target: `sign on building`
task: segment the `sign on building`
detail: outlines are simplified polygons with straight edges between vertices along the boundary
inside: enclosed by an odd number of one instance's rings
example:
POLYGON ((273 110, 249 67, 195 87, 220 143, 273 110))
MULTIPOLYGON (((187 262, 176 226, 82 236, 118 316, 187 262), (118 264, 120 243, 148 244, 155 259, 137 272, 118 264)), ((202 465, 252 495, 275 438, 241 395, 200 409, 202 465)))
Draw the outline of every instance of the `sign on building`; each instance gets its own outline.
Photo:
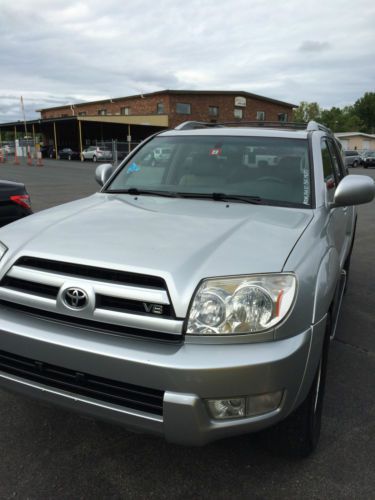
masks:
POLYGON ((234 100, 234 105, 240 107, 246 107, 246 98, 241 96, 236 96, 234 100))

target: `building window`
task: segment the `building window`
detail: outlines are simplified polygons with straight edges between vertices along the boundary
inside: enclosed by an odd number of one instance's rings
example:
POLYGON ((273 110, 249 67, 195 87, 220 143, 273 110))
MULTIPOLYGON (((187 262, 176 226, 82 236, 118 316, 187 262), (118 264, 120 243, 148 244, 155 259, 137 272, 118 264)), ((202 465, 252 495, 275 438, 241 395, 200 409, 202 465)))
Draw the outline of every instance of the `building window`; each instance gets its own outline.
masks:
POLYGON ((107 115, 107 110, 105 109, 99 109, 98 111, 98 115, 107 115))
POLYGON ((238 119, 242 119, 243 117, 243 109, 241 109, 235 108, 234 111, 234 117, 238 119))
POLYGON ((219 107, 217 106, 209 106, 208 111, 209 116, 216 117, 219 115, 219 107))
POLYGON ((158 103, 157 104, 157 114, 164 114, 165 112, 164 107, 164 103, 162 102, 158 103))
POLYGON ((121 107, 120 111, 121 115, 129 115, 131 114, 130 109, 130 107, 121 107))
POLYGON ((80 111, 82 112, 78 112, 78 116, 86 116, 87 113, 84 111, 80 111))
POLYGON ((256 119, 260 121, 264 121, 265 119, 265 112, 263 111, 257 111, 256 115, 256 119))
POLYGON ((176 106, 176 113, 181 114, 191 114, 191 104, 183 103, 177 103, 176 106))
POLYGON ((288 120, 288 114, 286 113, 278 113, 278 121, 283 122, 287 122, 288 120))

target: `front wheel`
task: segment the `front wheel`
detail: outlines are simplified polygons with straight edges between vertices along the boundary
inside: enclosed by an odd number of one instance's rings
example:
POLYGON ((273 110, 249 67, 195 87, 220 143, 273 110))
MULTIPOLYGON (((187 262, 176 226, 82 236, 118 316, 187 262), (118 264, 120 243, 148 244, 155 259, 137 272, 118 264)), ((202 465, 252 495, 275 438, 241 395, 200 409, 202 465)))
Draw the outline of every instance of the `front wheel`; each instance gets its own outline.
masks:
POLYGON ((328 315, 324 341, 321 355, 312 385, 306 398, 302 404, 286 419, 278 424, 273 430, 278 432, 276 436, 277 446, 281 448, 283 453, 299 458, 304 458, 311 454, 317 446, 320 437, 322 414, 326 380, 327 364, 331 327, 330 315, 328 315))
POLYGON ((68 155, 68 160, 71 161, 71 155, 68 155))
POLYGON ((353 169, 354 168, 358 167, 358 161, 354 161, 352 167, 353 165, 353 169))
POLYGON ((96 162, 97 160, 97 158, 94 154, 93 158, 93 162, 96 162))

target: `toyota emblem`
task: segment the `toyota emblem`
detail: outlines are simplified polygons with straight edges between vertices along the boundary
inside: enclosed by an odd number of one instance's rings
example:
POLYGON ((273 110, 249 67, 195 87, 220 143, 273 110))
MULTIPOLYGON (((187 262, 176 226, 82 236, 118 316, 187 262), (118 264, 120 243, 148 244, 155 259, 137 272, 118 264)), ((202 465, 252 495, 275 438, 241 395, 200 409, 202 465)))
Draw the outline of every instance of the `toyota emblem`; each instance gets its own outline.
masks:
POLYGON ((63 293, 63 299, 66 304, 70 307, 76 309, 81 309, 85 307, 88 303, 88 296, 86 292, 79 288, 75 288, 71 287, 66 289, 63 293))

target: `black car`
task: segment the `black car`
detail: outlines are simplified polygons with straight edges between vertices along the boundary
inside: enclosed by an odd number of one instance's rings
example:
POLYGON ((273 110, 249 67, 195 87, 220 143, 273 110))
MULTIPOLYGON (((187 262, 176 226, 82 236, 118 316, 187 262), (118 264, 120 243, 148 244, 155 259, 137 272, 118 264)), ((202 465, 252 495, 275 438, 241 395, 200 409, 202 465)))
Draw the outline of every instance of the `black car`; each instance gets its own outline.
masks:
POLYGON ((372 152, 368 152, 363 155, 362 158, 362 165, 365 167, 363 168, 374 167, 375 165, 375 153, 373 150, 372 152))
POLYGON ((29 194, 28 194, 24 184, 10 181, 0 180, 0 227, 26 216, 32 214, 30 198, 29 194))
POLYGON ((59 151, 58 150, 58 155, 59 159, 76 160, 80 160, 81 158, 81 156, 79 152, 75 151, 70 148, 65 148, 59 151))

